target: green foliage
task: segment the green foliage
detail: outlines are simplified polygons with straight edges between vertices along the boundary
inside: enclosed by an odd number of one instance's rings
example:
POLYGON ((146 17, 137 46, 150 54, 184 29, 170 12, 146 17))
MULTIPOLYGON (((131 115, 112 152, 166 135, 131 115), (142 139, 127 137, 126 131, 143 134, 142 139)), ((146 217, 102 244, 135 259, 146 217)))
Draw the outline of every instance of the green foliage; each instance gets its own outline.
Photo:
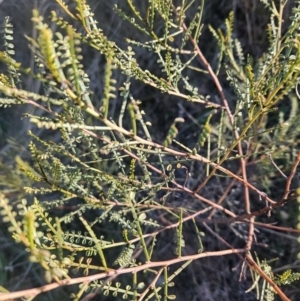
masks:
MULTIPOLYGON (((13 239, 24 246, 30 261, 42 266, 46 283, 56 282, 58 287, 68 284, 80 284, 79 289, 72 294, 73 300, 79 300, 83 295, 96 293, 130 300, 174 300, 173 280, 195 261, 206 257, 239 254, 247 258, 249 250, 253 247, 254 218, 277 207, 272 195, 265 195, 272 189, 272 178, 292 169, 291 175, 282 194, 289 192, 291 179, 300 160, 299 155, 300 114, 296 89, 300 75, 300 3, 295 6, 286 33, 281 32, 283 4, 277 9, 274 1, 271 6, 263 1, 272 13, 269 29, 269 48, 257 61, 245 55, 239 40, 234 37, 234 12, 230 13, 222 29, 209 28, 219 47, 218 63, 211 67, 198 45, 201 41, 204 0, 194 11, 195 2, 182 0, 178 7, 173 6, 172 1, 151 0, 144 11, 137 1, 127 0, 127 8, 115 6, 115 12, 136 30, 144 35, 144 40, 125 36, 126 47, 109 39, 85 0, 74 0, 75 9, 57 0, 63 14, 51 11, 51 23, 57 26, 56 30, 46 22, 37 10, 33 10, 32 21, 38 37, 26 37, 34 56, 35 67, 24 67, 14 58, 13 31, 9 19, 5 19, 4 42, 5 50, 0 53, 0 59, 7 71, 0 75, 0 105, 5 106, 27 104, 39 110, 22 115, 35 127, 42 131, 28 130, 30 162, 15 155, 16 169, 29 179, 18 197, 18 205, 13 207, 5 190, 0 196, 1 214, 13 239), (163 117, 151 118, 148 106, 136 97, 131 87, 135 82, 169 96, 172 102, 162 114, 168 115, 170 121, 160 134, 159 125, 152 123, 163 117), (87 46, 106 60, 102 81, 103 85, 100 99, 94 99, 89 74, 85 69, 83 51, 87 46), (201 94, 196 80, 200 75, 210 79, 213 83, 219 96, 217 100, 201 94), (225 241, 222 227, 210 227, 210 221, 218 223, 214 215, 223 216, 223 224, 245 243, 242 247, 233 240, 225 241), (140 51, 151 52, 157 61, 156 70, 147 70, 138 59, 140 51), (32 92, 22 83, 20 74, 32 78, 42 86, 42 91, 32 92), (267 207, 251 214, 257 196, 268 201, 267 207), (174 98, 182 112, 175 119, 167 114, 176 107, 174 98), (230 87, 226 94, 220 80, 226 75, 230 87), (244 193, 230 197, 233 183, 244 193), (211 247, 210 242, 217 240, 229 248, 211 247), (261 173, 261 179, 249 172, 252 165, 261 173), (119 85, 115 75, 119 71, 123 82, 119 85), (192 19, 188 20, 186 15, 193 11, 192 19), (199 59, 205 69, 197 68, 199 59), (255 197, 250 195, 249 190, 255 192, 255 197), (192 110, 201 107, 195 114, 192 110)), ((260 266, 265 277, 262 286, 257 277, 259 270, 251 270, 254 286, 265 300, 273 300, 275 292, 282 293, 279 287, 300 279, 298 274, 287 270, 281 275, 272 277, 272 268, 264 261, 260 266)))
MULTIPOLYGON (((293 273, 291 269, 286 270, 283 274, 274 276, 272 272, 272 268, 269 263, 271 262, 269 261, 264 260, 260 263, 258 257, 257 259, 258 263, 262 269, 266 274, 269 277, 273 280, 276 285, 284 285, 291 284, 291 283, 300 279, 300 274, 298 273, 293 273)), ((246 292, 248 293, 255 288, 256 288, 257 295, 257 299, 262 300, 271 301, 275 300, 275 297, 276 293, 272 286, 264 280, 263 279, 263 283, 261 286, 261 292, 259 286, 259 282, 261 279, 261 277, 252 273, 253 281, 254 282, 251 288, 249 288, 246 292)))

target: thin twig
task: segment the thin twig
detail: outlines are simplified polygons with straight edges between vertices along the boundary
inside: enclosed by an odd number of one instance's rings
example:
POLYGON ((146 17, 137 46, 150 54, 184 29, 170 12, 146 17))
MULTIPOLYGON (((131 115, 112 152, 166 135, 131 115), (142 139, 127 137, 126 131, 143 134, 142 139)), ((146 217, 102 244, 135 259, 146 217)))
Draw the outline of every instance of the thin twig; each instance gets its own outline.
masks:
POLYGON ((283 198, 287 198, 288 195, 290 191, 290 188, 291 182, 296 172, 298 166, 300 162, 300 150, 297 156, 296 160, 293 166, 290 174, 287 180, 286 184, 285 193, 283 197, 283 198))
POLYGON ((282 176, 286 179, 288 178, 280 169, 276 164, 273 159, 270 153, 267 153, 267 155, 275 168, 277 169, 282 176))

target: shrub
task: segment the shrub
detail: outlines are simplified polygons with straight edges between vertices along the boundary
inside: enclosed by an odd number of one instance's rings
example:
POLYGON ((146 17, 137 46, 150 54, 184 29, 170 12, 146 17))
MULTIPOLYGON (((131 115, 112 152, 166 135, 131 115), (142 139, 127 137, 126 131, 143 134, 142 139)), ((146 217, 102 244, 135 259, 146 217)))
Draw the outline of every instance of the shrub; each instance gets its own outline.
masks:
POLYGON ((247 56, 234 30, 234 12, 229 13, 222 28, 208 27, 218 46, 217 58, 204 53, 201 42, 204 4, 182 1, 181 6, 174 6, 171 1, 156 0, 140 3, 129 0, 121 7, 115 6, 115 13, 130 23, 132 31, 119 43, 105 35, 105 24, 99 24, 86 1, 78 0, 69 5, 57 0, 61 10, 51 11, 51 25, 34 9, 32 20, 37 36, 27 38, 35 63, 31 68, 16 60, 13 39, 13 28, 7 17, 4 32, 5 50, 0 53, 0 60, 7 66, 0 79, 1 106, 30 105, 34 110, 23 114, 34 126, 29 130, 31 161, 15 156, 16 171, 2 167, 6 175, 5 185, 19 185, 14 207, 11 194, 4 188, 0 198, 3 219, 14 240, 25 248, 29 262, 41 266, 46 285, 0 294, 0 300, 32 296, 61 287, 78 284, 69 294, 75 300, 89 300, 98 295, 135 300, 168 300, 179 298, 214 300, 225 298, 253 298, 253 287, 261 300, 273 300, 276 292, 283 300, 289 300, 280 286, 299 279, 299 274, 286 270, 275 277, 266 255, 270 249, 273 256, 285 252, 285 244, 272 239, 272 235, 282 232, 299 232, 295 228, 297 214, 291 209, 283 212, 282 205, 293 206, 300 192, 290 187, 300 160, 298 93, 297 86, 300 70, 299 30, 300 26, 300 3, 292 10, 289 27, 283 28, 284 3, 262 1, 270 15, 270 23, 267 28, 269 47, 260 58, 247 56), (97 85, 85 69, 92 56, 99 55, 106 60, 98 91, 90 89, 97 85), (270 224, 274 219, 273 209, 283 217, 288 216, 292 224, 284 226, 270 224), (23 79, 31 78, 42 87, 36 91, 29 91, 23 79), (235 284, 244 276, 252 276, 253 286, 250 279, 238 289, 235 284), (155 63, 146 70, 147 60, 155 63), (232 272, 240 264, 240 273, 232 272), (254 261, 252 256, 255 250, 258 255, 254 261))

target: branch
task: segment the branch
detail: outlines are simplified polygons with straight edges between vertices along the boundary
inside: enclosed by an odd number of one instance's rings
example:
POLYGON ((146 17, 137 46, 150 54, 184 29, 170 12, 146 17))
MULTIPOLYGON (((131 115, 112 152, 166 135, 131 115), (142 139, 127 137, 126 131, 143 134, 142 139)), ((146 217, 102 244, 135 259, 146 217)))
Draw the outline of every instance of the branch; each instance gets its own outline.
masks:
POLYGON ((89 276, 62 280, 58 282, 45 285, 41 287, 9 293, 0 293, 0 301, 6 301, 10 299, 34 297, 44 292, 50 291, 63 286, 78 284, 83 283, 87 283, 112 276, 133 273, 156 267, 165 267, 181 262, 190 260, 194 260, 207 257, 221 256, 245 252, 245 249, 231 249, 227 250, 208 252, 204 252, 200 254, 189 255, 165 261, 155 262, 150 262, 139 266, 116 270, 109 271, 105 273, 101 273, 89 276))

